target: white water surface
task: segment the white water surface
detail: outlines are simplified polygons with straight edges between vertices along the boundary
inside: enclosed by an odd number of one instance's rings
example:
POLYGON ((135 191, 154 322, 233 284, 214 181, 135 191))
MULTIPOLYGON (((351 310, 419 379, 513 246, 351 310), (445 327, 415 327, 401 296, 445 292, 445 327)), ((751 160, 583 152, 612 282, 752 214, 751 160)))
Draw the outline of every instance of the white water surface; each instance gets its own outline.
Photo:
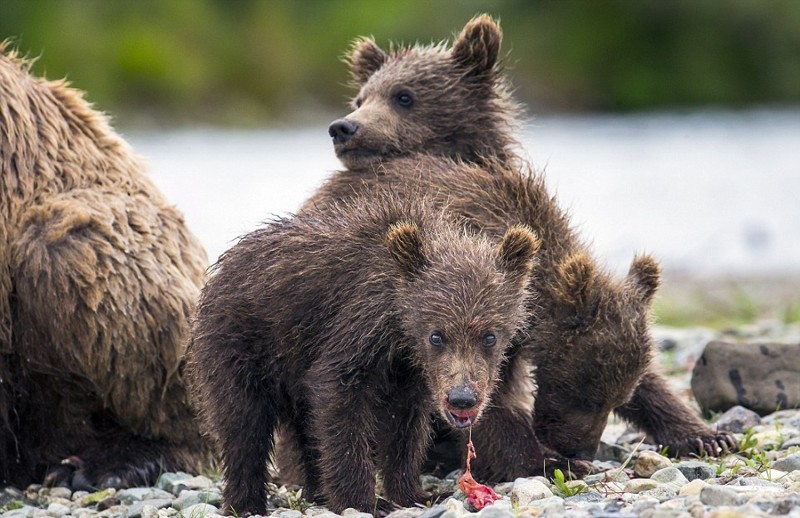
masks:
MULTIPOLYGON (((779 111, 715 112, 621 116, 537 117, 525 129, 522 140, 531 161, 545 172, 548 184, 585 238, 591 242, 596 255, 618 272, 623 272, 636 252, 654 253, 668 271, 700 275, 779 275, 800 273, 800 109, 779 111)), ((191 230, 204 242, 212 262, 239 237, 275 215, 292 213, 330 173, 340 167, 327 134, 327 123, 321 122, 319 127, 241 131, 212 128, 188 129, 124 134, 138 153, 148 160, 153 180, 184 213, 191 230)))

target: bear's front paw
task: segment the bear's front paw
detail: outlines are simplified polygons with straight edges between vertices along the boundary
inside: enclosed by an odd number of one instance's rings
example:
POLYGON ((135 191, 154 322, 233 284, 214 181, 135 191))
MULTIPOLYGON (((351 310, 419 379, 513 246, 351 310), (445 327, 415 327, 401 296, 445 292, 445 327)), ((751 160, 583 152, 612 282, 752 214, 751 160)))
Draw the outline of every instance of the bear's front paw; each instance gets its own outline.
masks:
POLYGON ((106 462, 95 462, 88 460, 81 456, 72 456, 62 460, 60 465, 49 470, 42 484, 47 487, 61 486, 68 487, 75 491, 95 491, 101 489, 114 488, 116 489, 147 485, 154 482, 163 469, 159 463, 150 461, 143 461, 135 465, 126 463, 115 466, 108 466, 106 462))
POLYGON ((668 455, 677 457, 691 455, 706 455, 715 457, 732 452, 738 451, 738 443, 734 436, 729 432, 717 431, 710 431, 692 435, 680 441, 670 442, 665 443, 668 455))

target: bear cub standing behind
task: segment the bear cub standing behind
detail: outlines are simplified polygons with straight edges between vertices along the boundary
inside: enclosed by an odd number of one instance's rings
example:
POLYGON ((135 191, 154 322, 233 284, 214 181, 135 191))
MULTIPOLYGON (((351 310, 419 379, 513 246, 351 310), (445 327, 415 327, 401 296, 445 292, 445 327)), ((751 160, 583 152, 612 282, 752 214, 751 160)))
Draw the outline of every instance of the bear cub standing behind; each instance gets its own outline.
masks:
POLYGON ((222 256, 202 295, 189 349, 190 382, 225 469, 225 508, 238 513, 266 513, 267 461, 273 453, 275 428, 281 426, 301 453, 305 478, 304 497, 326 503, 335 513, 350 507, 374 513, 376 468, 381 471, 387 498, 406 507, 427 500, 418 479, 430 436, 430 415, 435 412, 456 428, 465 428, 478 420, 490 401, 509 346, 525 320, 529 281, 539 243, 533 233, 521 225, 507 230, 498 244, 464 232, 418 195, 403 201, 389 192, 380 191, 327 211, 277 221, 248 235, 222 256))
POLYGON ((486 15, 481 15, 468 22, 449 49, 445 43, 423 46, 402 47, 385 52, 370 37, 356 40, 346 60, 358 93, 351 103, 353 111, 345 117, 330 124, 329 133, 334 142, 336 155, 349 170, 367 169, 393 157, 422 153, 482 164, 487 157, 506 163, 513 161, 520 146, 515 137, 521 106, 511 97, 511 90, 498 58, 502 37, 499 25, 486 15))

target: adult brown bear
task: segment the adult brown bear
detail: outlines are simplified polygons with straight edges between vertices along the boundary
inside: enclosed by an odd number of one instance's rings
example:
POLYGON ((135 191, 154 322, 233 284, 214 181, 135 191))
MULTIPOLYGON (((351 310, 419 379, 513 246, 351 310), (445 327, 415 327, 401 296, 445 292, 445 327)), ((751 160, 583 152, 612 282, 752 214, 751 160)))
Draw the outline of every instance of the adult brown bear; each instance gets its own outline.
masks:
POLYGON ((182 354, 194 305, 208 261, 199 241, 187 231, 182 215, 166 201, 146 175, 143 163, 108 125, 107 120, 62 81, 49 82, 29 74, 29 64, 6 47, 0 45, 0 482, 20 486, 41 481, 78 488, 151 484, 162 470, 196 469, 207 455, 190 407, 182 377, 182 354))

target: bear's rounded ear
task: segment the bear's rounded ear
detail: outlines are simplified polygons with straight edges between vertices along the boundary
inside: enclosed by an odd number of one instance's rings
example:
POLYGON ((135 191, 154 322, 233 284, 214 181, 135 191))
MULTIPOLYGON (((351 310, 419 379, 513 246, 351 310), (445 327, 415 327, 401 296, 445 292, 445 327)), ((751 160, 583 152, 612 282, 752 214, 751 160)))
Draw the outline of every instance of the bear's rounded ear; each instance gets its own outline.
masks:
POLYGON ((635 291, 644 303, 648 304, 652 301, 654 296, 660 285, 661 268, 658 262, 650 255, 643 254, 635 257, 628 272, 626 283, 629 288, 635 291))
POLYGON ((475 74, 481 74, 492 70, 497 61, 502 38, 502 32, 500 26, 490 16, 483 14, 477 16, 468 22, 454 42, 452 49, 452 57, 455 62, 475 74))
POLYGON ((532 271, 535 264, 536 255, 541 243, 539 239, 532 230, 525 226, 520 225, 509 228, 497 248, 496 257, 499 268, 505 272, 524 277, 528 277, 532 271))
POLYGON ((408 276, 413 276, 422 270, 428 264, 424 254, 424 249, 422 237, 416 224, 408 222, 403 222, 392 225, 389 230, 386 237, 386 242, 390 253, 401 269, 408 276))
POLYGON ((557 296, 564 302, 573 306, 580 310, 585 309, 590 301, 590 296, 596 280, 596 266, 590 257, 584 252, 579 252, 572 255, 562 262, 559 269, 559 278, 556 287, 557 296))
POLYGON ((373 39, 365 37, 355 40, 349 54, 345 59, 348 65, 354 80, 360 85, 365 84, 372 75, 385 64, 388 58, 385 52, 379 48, 373 39))

